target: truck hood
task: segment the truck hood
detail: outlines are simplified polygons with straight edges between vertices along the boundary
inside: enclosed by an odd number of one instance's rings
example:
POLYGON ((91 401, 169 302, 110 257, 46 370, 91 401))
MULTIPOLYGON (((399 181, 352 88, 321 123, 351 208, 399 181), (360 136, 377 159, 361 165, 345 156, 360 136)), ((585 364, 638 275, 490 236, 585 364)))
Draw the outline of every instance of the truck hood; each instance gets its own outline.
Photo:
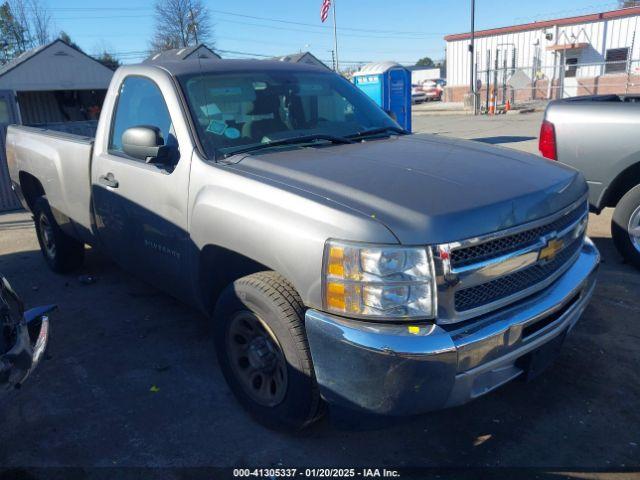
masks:
POLYGON ((247 155, 230 168, 281 184, 283 188, 297 189, 301 195, 317 195, 352 209, 383 223, 404 244, 442 243, 461 240, 519 225, 555 213, 586 195, 587 186, 581 174, 566 166, 532 155, 480 143, 424 134, 414 134, 347 145, 307 148, 247 155))

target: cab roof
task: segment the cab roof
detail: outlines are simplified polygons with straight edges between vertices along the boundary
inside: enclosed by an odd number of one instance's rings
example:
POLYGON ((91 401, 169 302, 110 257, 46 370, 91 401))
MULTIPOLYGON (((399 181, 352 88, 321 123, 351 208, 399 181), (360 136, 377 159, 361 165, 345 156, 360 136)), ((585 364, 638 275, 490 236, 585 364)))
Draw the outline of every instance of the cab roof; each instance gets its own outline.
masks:
POLYGON ((167 61, 150 64, 140 64, 143 66, 160 68, 168 72, 175 77, 180 77, 203 73, 225 73, 250 71, 261 72, 281 72, 285 71, 296 72, 307 72, 328 73, 327 69, 319 66, 278 61, 268 60, 224 60, 216 59, 217 60, 206 59, 200 60, 194 59, 192 60, 167 61))

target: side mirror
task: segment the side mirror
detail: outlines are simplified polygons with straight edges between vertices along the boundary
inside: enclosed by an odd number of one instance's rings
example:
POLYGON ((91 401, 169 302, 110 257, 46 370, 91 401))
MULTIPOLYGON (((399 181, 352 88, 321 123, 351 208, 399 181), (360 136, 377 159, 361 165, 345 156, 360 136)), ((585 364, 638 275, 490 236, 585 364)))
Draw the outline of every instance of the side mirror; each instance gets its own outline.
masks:
POLYGON ((385 112, 392 120, 397 121, 397 116, 394 111, 390 110, 385 110, 385 112))
POLYGON ((176 150, 174 147, 165 145, 159 128, 152 126, 137 126, 126 129, 122 136, 122 143, 124 153, 134 158, 145 161, 145 163, 165 164, 171 162, 172 152, 176 150))

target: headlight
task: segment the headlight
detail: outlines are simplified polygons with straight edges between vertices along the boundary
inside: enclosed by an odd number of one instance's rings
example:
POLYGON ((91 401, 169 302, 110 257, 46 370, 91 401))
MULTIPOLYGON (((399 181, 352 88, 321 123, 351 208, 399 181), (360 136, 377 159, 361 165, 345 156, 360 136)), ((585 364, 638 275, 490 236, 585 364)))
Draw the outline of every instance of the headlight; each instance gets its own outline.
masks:
POLYGON ((436 307, 433 266, 431 251, 428 247, 408 247, 361 244, 330 240, 325 244, 323 273, 324 301, 326 310, 335 313, 359 318, 412 320, 434 318, 436 307))

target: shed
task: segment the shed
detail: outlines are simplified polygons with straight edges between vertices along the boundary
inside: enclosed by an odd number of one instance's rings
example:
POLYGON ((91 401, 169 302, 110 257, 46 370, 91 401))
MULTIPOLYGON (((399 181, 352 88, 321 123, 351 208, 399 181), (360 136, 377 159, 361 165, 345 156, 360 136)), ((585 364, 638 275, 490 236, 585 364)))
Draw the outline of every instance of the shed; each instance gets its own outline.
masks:
POLYGON ((112 77, 113 71, 85 53, 61 40, 57 39, 49 44, 41 46, 26 52, 0 67, 0 211, 18 208, 20 205, 11 189, 5 154, 5 139, 7 126, 14 123, 39 126, 86 135, 94 135, 99 113, 112 77))
POLYGON ((366 65, 353 75, 353 83, 383 109, 394 114, 398 123, 407 130, 411 131, 411 72, 398 63, 390 61, 370 63, 366 65))
POLYGON ((222 58, 203 43, 193 46, 168 50, 156 53, 144 60, 143 63, 158 63, 170 61, 196 59, 217 60, 222 58))
POLYGON ((85 53, 73 47, 62 40, 58 39, 48 44, 26 52, 0 67, 0 91, 12 91, 18 103, 18 122, 29 125, 86 120, 94 120, 104 99, 113 71, 85 53))
POLYGON ((329 68, 325 63, 309 52, 302 52, 286 55, 274 57, 270 58, 269 60, 281 61, 285 62, 296 63, 300 63, 321 66, 327 68, 329 68))

